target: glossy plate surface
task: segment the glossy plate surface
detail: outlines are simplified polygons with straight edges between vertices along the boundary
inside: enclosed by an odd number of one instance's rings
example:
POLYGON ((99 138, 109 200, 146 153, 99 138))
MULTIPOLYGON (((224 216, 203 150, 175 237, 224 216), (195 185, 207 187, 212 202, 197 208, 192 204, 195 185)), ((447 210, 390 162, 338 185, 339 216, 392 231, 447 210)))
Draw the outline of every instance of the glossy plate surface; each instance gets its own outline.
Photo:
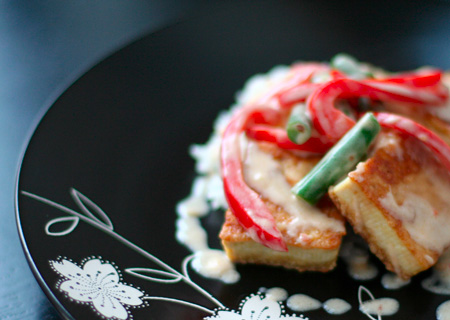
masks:
MULTIPOLYGON (((264 267, 238 266, 242 279, 236 284, 230 285, 198 276, 190 270, 191 280, 183 273, 182 263, 190 253, 175 240, 175 204, 188 195, 194 174, 193 161, 189 158, 188 149, 191 143, 205 143, 218 112, 232 104, 235 93, 252 74, 268 71, 274 65, 291 63, 297 60, 327 60, 339 52, 347 52, 362 60, 393 70, 411 69, 426 64, 450 68, 450 42, 450 8, 446 2, 413 7, 400 2, 388 8, 380 3, 371 7, 338 5, 332 2, 319 4, 306 2, 268 1, 264 2, 222 2, 211 6, 187 20, 148 36, 124 48, 96 66, 70 87, 53 105, 40 123, 27 148, 18 181, 18 221, 27 257, 40 284, 61 313, 67 318, 82 319, 114 318, 119 319, 202 319, 209 314, 196 307, 160 299, 166 298, 188 301, 210 310, 221 304, 237 312, 241 301, 263 288, 282 287, 291 295, 301 292, 322 302, 332 298, 341 298, 350 303, 353 308, 342 316, 330 315, 322 309, 303 313, 312 320, 329 319, 368 319, 358 309, 358 288, 363 284, 376 298, 391 297, 400 302, 400 310, 390 319, 434 319, 437 307, 450 297, 431 294, 421 288, 420 281, 429 274, 421 275, 404 288, 394 291, 383 289, 379 279, 384 272, 379 263, 380 276, 365 282, 352 280, 347 274, 345 264, 340 263, 336 270, 328 274, 304 273, 264 267), (206 298, 203 293, 195 289, 198 284, 218 300, 206 298)), ((212 247, 220 247, 216 235, 221 224, 220 215, 213 215, 204 221, 212 247)), ((285 314, 297 313, 286 307, 285 314)))

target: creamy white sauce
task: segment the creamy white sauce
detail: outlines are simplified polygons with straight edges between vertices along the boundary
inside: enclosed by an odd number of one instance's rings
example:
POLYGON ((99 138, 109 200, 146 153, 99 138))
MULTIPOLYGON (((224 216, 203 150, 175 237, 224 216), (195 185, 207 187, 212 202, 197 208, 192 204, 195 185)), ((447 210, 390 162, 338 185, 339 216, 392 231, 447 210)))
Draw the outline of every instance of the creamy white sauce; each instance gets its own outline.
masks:
POLYGON ((383 149, 391 154, 391 156, 395 157, 399 160, 402 161, 404 158, 404 153, 403 149, 397 146, 401 143, 401 139, 398 135, 389 133, 380 133, 376 141, 376 149, 380 149, 383 148, 383 149))
POLYGON ((192 196, 187 198, 180 202, 177 206, 177 212, 179 212, 179 215, 183 217, 199 217, 203 216, 209 211, 209 207, 207 203, 204 198, 192 196))
POLYGON ((447 250, 439 259, 436 264, 433 268, 433 272, 431 276, 427 278, 422 281, 422 287, 426 290, 437 294, 450 295, 450 250, 447 250))
POLYGON ((333 298, 328 300, 323 303, 323 308, 327 313, 335 315, 339 315, 343 314, 347 312, 351 309, 351 305, 346 301, 338 298, 333 298))
POLYGON ((371 319, 376 320, 372 315, 376 315, 379 320, 380 320, 382 315, 392 315, 398 312, 399 307, 399 303, 396 299, 390 298, 380 298, 376 299, 373 295, 368 289, 363 286, 360 286, 358 292, 359 310, 366 315, 371 319), (365 301, 363 299, 363 293, 367 294, 370 299, 365 301))
POLYGON ((194 217, 180 217, 176 223, 176 237, 178 241, 182 243, 186 246, 193 252, 202 251, 208 249, 207 242, 207 235, 206 230, 202 227, 200 222, 198 218, 194 217))
POLYGON ((448 301, 446 301, 439 305, 436 311, 436 319, 439 320, 450 320, 450 300, 448 301))
POLYGON ((208 250, 199 251, 195 253, 194 258, 192 262, 192 266, 194 270, 206 277, 211 278, 219 279, 226 283, 233 283, 237 282, 240 278, 239 273, 235 270, 233 265, 228 258, 224 251, 218 250, 206 249, 208 250))
POLYGON ((230 116, 229 112, 223 112, 215 122, 214 131, 208 142, 202 145, 193 145, 190 150, 191 155, 196 161, 196 170, 199 175, 193 182, 190 195, 178 203, 176 209, 178 217, 176 223, 176 239, 194 253, 192 264, 193 269, 204 277, 217 279, 226 283, 233 283, 238 281, 240 277, 234 266, 228 258, 224 251, 210 249, 208 245, 208 235, 201 223, 200 219, 216 209, 226 209, 227 205, 223 191, 222 181, 220 177, 220 166, 219 162, 220 146, 221 141, 220 135, 229 120, 230 116))
POLYGON ((319 301, 307 295, 303 294, 294 294, 287 299, 287 305, 290 309, 294 311, 301 312, 309 311, 319 309, 322 307, 322 303, 319 301))
POLYGON ((363 302, 360 306, 360 311, 367 314, 381 316, 388 316, 393 315, 398 312, 399 308, 399 303, 396 299, 390 298, 377 298, 379 299, 370 300, 363 302))
POLYGON ((356 280, 365 281, 371 280, 375 278, 378 274, 378 269, 374 265, 370 263, 367 257, 359 256, 361 257, 355 257, 350 259, 348 267, 348 272, 351 277, 356 280))
MULTIPOLYGON (((402 221, 403 225, 414 240, 419 243, 430 249, 442 251, 445 241, 441 241, 449 236, 442 237, 441 235, 443 227, 438 225, 438 220, 435 216, 433 206, 425 199, 419 195, 415 194, 406 193, 405 198, 401 204, 395 198, 392 192, 388 192, 380 201, 381 205, 387 210, 396 218, 402 221)), ((444 233, 448 233, 447 229, 444 233)))
POLYGON ((288 298, 288 294, 286 290, 280 287, 272 287, 274 288, 266 289, 265 291, 265 295, 266 297, 275 301, 283 301, 287 299, 288 298))
POLYGON ((352 242, 347 241, 342 245, 340 255, 344 260, 347 264, 347 271, 350 277, 356 280, 362 281, 366 281, 374 279, 378 274, 378 270, 370 261, 370 256, 368 251, 361 248, 355 246, 352 242))
POLYGON ((176 223, 176 239, 194 253, 194 257, 192 261, 192 265, 193 269, 204 277, 217 279, 227 283, 234 283, 238 281, 240 277, 234 266, 228 258, 225 252, 221 250, 213 250, 208 247, 207 240, 207 232, 202 226, 198 217, 194 216, 189 216, 187 213, 196 211, 190 209, 188 204, 185 203, 180 206, 179 216, 176 223))
POLYGON ((402 279, 395 274, 391 273, 387 273, 382 276, 381 281, 382 286, 386 289, 391 290, 396 290, 401 288, 409 284, 410 283, 410 279, 406 280, 402 279))
POLYGON ((380 199, 380 203, 385 209, 391 213, 393 217, 401 221, 413 240, 420 244, 426 248, 438 252, 443 252, 445 248, 450 245, 450 234, 447 227, 450 222, 450 186, 447 179, 431 168, 424 167, 421 173, 410 178, 414 179, 409 183, 401 184, 397 185, 382 198, 380 199))
POLYGON ((312 228, 320 230, 333 230, 339 232, 344 232, 344 226, 342 222, 331 218, 322 213, 319 209, 296 197, 291 191, 291 187, 283 174, 279 163, 270 155, 260 150, 257 144, 248 140, 245 157, 244 168, 245 180, 252 188, 275 204, 279 205, 287 212, 293 216, 284 227, 291 236, 295 237, 303 230, 307 230, 312 228))

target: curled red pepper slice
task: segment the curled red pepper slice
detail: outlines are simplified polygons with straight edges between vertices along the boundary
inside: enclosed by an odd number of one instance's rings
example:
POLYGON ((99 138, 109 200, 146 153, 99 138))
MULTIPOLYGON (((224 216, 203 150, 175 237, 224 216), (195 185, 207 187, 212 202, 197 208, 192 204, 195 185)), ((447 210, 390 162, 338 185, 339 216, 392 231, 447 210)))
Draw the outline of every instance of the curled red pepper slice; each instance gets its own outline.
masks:
POLYGON ((304 102, 310 94, 322 85, 322 83, 313 83, 311 82, 313 74, 320 72, 329 72, 329 77, 332 79, 346 78, 344 74, 336 70, 324 69, 317 69, 315 70, 311 70, 311 75, 302 82, 292 87, 285 90, 281 91, 278 95, 279 102, 282 107, 288 107, 300 102, 304 102))
POLYGON ((240 139, 246 128, 251 122, 269 122, 277 120, 276 115, 269 110, 263 110, 257 107, 245 107, 235 114, 225 130, 223 136, 221 150, 221 169, 225 195, 230 208, 237 220, 254 240, 272 249, 279 251, 287 251, 287 247, 282 237, 281 233, 277 228, 273 216, 258 194, 245 183, 244 179, 243 170, 240 150, 241 146, 240 139))
POLYGON ((437 106, 442 105, 448 99, 448 89, 442 84, 424 87, 416 87, 389 81, 369 80, 365 80, 364 83, 376 90, 380 90, 380 92, 389 92, 390 94, 388 98, 391 101, 396 101, 417 104, 425 104, 428 106, 437 106))
POLYGON ((428 87, 433 86, 439 84, 442 77, 442 71, 437 69, 428 68, 426 69, 419 70, 412 72, 406 72, 391 76, 381 80, 382 81, 386 81, 396 83, 409 85, 415 87, 428 87))
POLYGON ((288 79, 277 86, 257 101, 262 104, 267 104, 272 99, 277 99, 280 106, 285 107, 290 106, 297 101, 304 101, 310 93, 318 87, 318 84, 312 83, 310 81, 314 74, 321 72, 328 72, 330 69, 329 65, 317 63, 300 63, 293 66, 288 79))
POLYGON ((284 92, 280 93, 278 97, 280 105, 283 107, 292 106, 293 104, 305 101, 311 93, 317 89, 321 84, 315 83, 306 83, 308 84, 303 84, 290 89, 284 92))
MULTIPOLYGON (((354 125, 355 121, 347 116, 341 111, 334 107, 334 102, 339 98, 349 99, 359 97, 366 97, 377 100, 384 101, 392 101, 416 104, 438 105, 446 101, 448 94, 446 89, 438 84, 430 87, 413 87, 402 83, 390 82, 389 79, 381 80, 356 80, 345 78, 338 78, 323 85, 311 94, 307 101, 307 105, 314 127, 320 134, 325 136, 331 142, 336 142, 354 125)), ((422 80, 429 79, 429 75, 419 75, 413 80, 411 75, 408 81, 419 82, 422 80)))
POLYGON ((375 113, 375 117, 382 127, 396 130, 403 134, 414 137, 417 139, 430 149, 446 168, 450 171, 450 146, 437 135, 425 127, 412 120, 395 114, 385 113, 375 113))
POLYGON ((247 136, 259 141, 263 141, 270 142, 276 144, 279 148, 287 150, 303 151, 308 153, 315 154, 324 154, 331 148, 333 144, 328 142, 324 142, 320 137, 312 137, 308 139, 305 143, 299 145, 293 142, 289 139, 285 129, 280 127, 275 127, 262 124, 250 126, 246 131, 247 136))

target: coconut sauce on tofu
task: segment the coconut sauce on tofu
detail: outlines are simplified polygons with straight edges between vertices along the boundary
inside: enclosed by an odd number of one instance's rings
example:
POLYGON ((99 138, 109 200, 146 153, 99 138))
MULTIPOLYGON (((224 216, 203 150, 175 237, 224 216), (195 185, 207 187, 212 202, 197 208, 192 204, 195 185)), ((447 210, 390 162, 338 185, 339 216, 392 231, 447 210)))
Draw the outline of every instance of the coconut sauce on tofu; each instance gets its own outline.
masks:
MULTIPOLYGON (((372 192, 372 196, 377 197, 378 205, 394 218, 402 223, 413 240, 424 247, 441 254, 450 244, 450 234, 447 229, 450 224, 450 175, 428 151, 411 139, 403 140, 391 135, 384 135, 378 141, 377 152, 383 152, 382 160, 375 164, 360 163, 356 171, 350 174, 353 180, 357 181, 364 188, 364 180, 368 179, 379 178, 385 181, 386 188, 372 192), (392 165, 386 163, 392 161, 392 165)), ((365 183, 370 184, 370 180, 365 183)))
POLYGON ((265 198, 282 208, 294 218, 283 222, 284 225, 279 227, 286 230, 288 234, 294 237, 304 230, 315 229, 325 231, 345 232, 344 223, 340 221, 327 216, 318 208, 295 196, 291 191, 291 187, 283 173, 279 162, 270 154, 261 150, 255 142, 248 140, 245 153, 244 164, 244 174, 246 182, 255 190, 265 198))

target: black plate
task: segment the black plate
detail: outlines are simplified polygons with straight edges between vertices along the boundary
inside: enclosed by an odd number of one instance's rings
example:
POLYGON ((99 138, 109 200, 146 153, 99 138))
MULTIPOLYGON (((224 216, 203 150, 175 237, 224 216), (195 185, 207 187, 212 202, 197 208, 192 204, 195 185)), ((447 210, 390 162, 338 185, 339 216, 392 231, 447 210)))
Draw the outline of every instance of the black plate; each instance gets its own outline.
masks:
MULTIPOLYGON (((269 1, 265 2, 223 2, 213 5, 188 20, 146 37, 119 51, 92 69, 74 84, 53 104, 34 133, 25 154, 18 181, 17 198, 19 227, 27 257, 38 280, 46 293, 65 317, 77 319, 101 319, 100 307, 84 296, 68 296, 63 289, 74 294, 81 276, 59 268, 66 259, 81 268, 103 263, 99 270, 114 273, 108 278, 129 286, 120 288, 129 294, 131 286, 149 296, 164 297, 190 301, 210 309, 218 306, 185 283, 178 282, 174 272, 154 262, 153 255, 181 273, 183 259, 190 253, 174 239, 175 204, 188 194, 194 173, 193 162, 188 155, 189 144, 206 142, 216 113, 232 104, 235 93, 250 75, 267 71, 275 64, 289 64, 297 60, 327 60, 337 52, 347 52, 361 59, 394 70, 410 69, 425 64, 450 68, 450 7, 445 1, 411 6, 407 3, 397 2, 389 8, 383 2, 358 4, 269 1), (164 284, 139 277, 135 273, 169 281, 164 284), (75 212, 81 214, 77 225, 75 212), (72 275, 73 283, 66 282, 72 275)), ((341 262, 336 270, 328 274, 300 273, 267 267, 239 266, 242 280, 233 286, 202 278, 191 272, 192 280, 232 310, 239 310, 239 302, 264 287, 283 287, 291 294, 304 293, 322 301, 337 296, 352 304, 352 310, 344 315, 345 319, 368 319, 358 309, 357 290, 362 284, 377 297, 393 297, 401 303, 395 319, 434 319, 437 306, 449 298, 431 294, 420 288, 421 275, 399 291, 386 291, 380 284, 380 278, 365 282, 353 281, 341 262)), ((201 319, 208 314, 193 307, 167 301, 147 301, 136 307, 127 307, 127 317, 137 319, 201 319)), ((220 246, 215 237, 221 221, 207 220, 206 224, 213 246, 220 246)), ((312 320, 342 318, 319 310, 304 313, 312 320)), ((133 301, 124 299, 118 308, 133 301)), ((83 285, 92 285, 86 275, 83 285)), ((105 296, 109 284, 102 283, 105 296)), ((295 313, 286 307, 286 315, 295 313)), ((91 286, 94 294, 100 289, 91 286)))

